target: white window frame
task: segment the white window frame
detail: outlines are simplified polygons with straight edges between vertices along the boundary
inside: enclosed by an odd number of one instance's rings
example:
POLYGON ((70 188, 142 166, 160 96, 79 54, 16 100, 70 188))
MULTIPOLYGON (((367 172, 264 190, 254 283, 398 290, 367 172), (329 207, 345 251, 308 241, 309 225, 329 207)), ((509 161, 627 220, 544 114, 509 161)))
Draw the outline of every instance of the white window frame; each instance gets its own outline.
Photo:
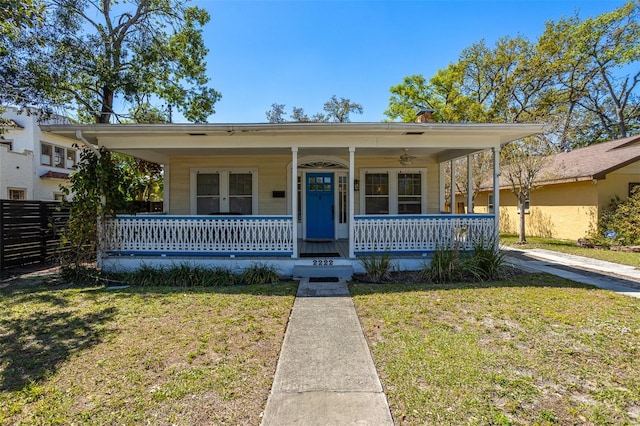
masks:
POLYGON ((43 141, 40 141, 40 165, 47 166, 63 169, 75 170, 77 161, 77 149, 68 147, 62 145, 58 145, 43 141), (56 154, 56 150, 62 150, 61 166, 55 163, 56 154), (46 156, 42 153, 43 146, 47 146, 50 150, 50 155, 46 156), (73 153, 73 163, 68 159, 69 153, 73 153), (49 160, 47 162, 43 161, 43 159, 49 160))
POLYGON ((252 176, 252 215, 259 215, 258 190, 258 172, 256 168, 190 168, 190 211, 192 215, 197 215, 197 176, 199 173, 206 174, 219 174, 220 178, 219 182, 220 212, 229 211, 229 174, 245 174, 250 173, 252 176))
POLYGON ((495 204, 494 199, 495 201, 494 195, 495 194, 492 193, 488 194, 488 198, 487 202, 488 202, 487 208, 487 212, 490 214, 494 214, 495 210, 494 205, 495 204))
POLYGON ((366 185, 366 174, 383 174, 385 173, 389 175, 389 215, 399 215, 398 210, 398 174, 421 174, 421 194, 420 196, 421 214, 426 214, 427 208, 427 168, 368 168, 360 170, 360 214, 370 214, 366 212, 366 188, 363 187, 366 185))

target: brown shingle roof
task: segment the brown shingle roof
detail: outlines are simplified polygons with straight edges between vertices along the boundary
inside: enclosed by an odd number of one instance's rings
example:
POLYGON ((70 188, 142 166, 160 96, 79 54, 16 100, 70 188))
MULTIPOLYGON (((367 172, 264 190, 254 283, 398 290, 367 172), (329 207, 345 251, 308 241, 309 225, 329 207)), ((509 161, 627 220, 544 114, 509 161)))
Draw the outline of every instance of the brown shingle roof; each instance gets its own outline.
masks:
POLYGON ((640 135, 634 136, 589 146, 553 155, 545 169, 550 177, 549 182, 558 181, 600 179, 604 179, 607 174, 640 160, 640 135))

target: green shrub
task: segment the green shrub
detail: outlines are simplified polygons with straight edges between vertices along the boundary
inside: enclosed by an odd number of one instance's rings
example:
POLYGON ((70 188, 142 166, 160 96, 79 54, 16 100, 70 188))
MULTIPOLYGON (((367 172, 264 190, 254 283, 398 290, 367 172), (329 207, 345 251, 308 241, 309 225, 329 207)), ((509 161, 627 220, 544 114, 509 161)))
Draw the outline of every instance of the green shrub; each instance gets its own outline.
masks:
POLYGON ((598 221, 597 234, 589 236, 595 243, 607 246, 617 244, 620 242, 626 245, 636 245, 640 244, 640 187, 637 187, 629 198, 624 201, 617 197, 613 198, 610 202, 609 208, 602 213, 598 221), (613 231, 616 235, 615 239, 606 238, 604 234, 608 231, 613 231))
POLYGON ((457 248, 451 249, 438 247, 434 252, 431 258, 431 262, 422 269, 418 275, 421 280, 434 283, 444 283, 458 281, 464 276, 463 269, 464 260, 457 248))
POLYGON ((279 281, 279 276, 275 267, 264 264, 256 264, 251 267, 246 269, 240 276, 240 282, 251 285, 262 284, 270 284, 275 283, 279 281))
POLYGON ((459 281, 482 281, 495 279, 499 278, 505 262, 505 253, 500 250, 497 240, 487 243, 483 241, 476 242, 472 253, 461 253, 457 247, 451 248, 437 248, 431 258, 431 262, 422 269, 418 274, 418 278, 423 281, 435 283, 447 283, 459 281))
POLYGON ((505 258, 506 254, 500 249, 496 239, 488 243, 481 241, 475 244, 473 252, 466 265, 468 273, 476 279, 481 281, 498 279, 505 263, 505 258))
POLYGON ((367 279, 372 282, 383 282, 391 280, 391 255, 387 252, 382 254, 374 254, 363 257, 360 261, 366 271, 367 279))

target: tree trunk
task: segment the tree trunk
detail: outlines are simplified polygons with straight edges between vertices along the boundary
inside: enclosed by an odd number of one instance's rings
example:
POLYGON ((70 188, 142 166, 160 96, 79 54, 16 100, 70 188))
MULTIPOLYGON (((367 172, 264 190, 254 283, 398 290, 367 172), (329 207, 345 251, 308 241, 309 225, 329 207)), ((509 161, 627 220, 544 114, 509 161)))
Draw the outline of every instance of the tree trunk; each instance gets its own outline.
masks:
POLYGON ((97 124, 109 124, 113 109, 114 94, 113 90, 108 87, 102 87, 102 102, 100 115, 97 119, 97 124))
POLYGON ((518 196, 518 208, 520 213, 519 240, 519 244, 527 244, 526 238, 525 231, 525 206, 526 196, 521 193, 518 196))

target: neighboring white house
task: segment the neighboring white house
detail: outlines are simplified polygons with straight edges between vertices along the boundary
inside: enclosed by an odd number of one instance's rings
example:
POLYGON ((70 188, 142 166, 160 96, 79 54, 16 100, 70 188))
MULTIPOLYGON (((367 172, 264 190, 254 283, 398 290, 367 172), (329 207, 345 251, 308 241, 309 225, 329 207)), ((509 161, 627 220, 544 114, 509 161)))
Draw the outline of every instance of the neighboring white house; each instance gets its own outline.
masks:
POLYGON ((164 215, 120 216, 104 220, 99 261, 107 269, 135 268, 144 265, 169 265, 184 261, 195 263, 242 268, 258 261, 274 265, 284 274, 303 274, 305 266, 339 266, 353 270, 361 267, 357 257, 377 253, 390 253, 395 267, 402 269, 419 268, 427 254, 441 247, 458 247, 466 251, 496 235, 498 217, 492 214, 445 214, 445 163, 488 149, 494 150, 494 189, 498 188, 499 149, 508 142, 541 132, 543 125, 495 124, 443 124, 423 122, 419 123, 326 123, 226 124, 53 125, 44 127, 50 132, 165 165, 164 215))
POLYGON ((4 134, 0 135, 0 199, 29 200, 61 200, 63 196, 59 186, 68 182, 69 175, 75 168, 78 158, 78 151, 72 146, 77 140, 42 131, 40 126, 46 124, 71 124, 69 119, 61 116, 53 115, 41 120, 37 111, 33 110, 20 113, 19 109, 8 107, 2 115, 4 134))

